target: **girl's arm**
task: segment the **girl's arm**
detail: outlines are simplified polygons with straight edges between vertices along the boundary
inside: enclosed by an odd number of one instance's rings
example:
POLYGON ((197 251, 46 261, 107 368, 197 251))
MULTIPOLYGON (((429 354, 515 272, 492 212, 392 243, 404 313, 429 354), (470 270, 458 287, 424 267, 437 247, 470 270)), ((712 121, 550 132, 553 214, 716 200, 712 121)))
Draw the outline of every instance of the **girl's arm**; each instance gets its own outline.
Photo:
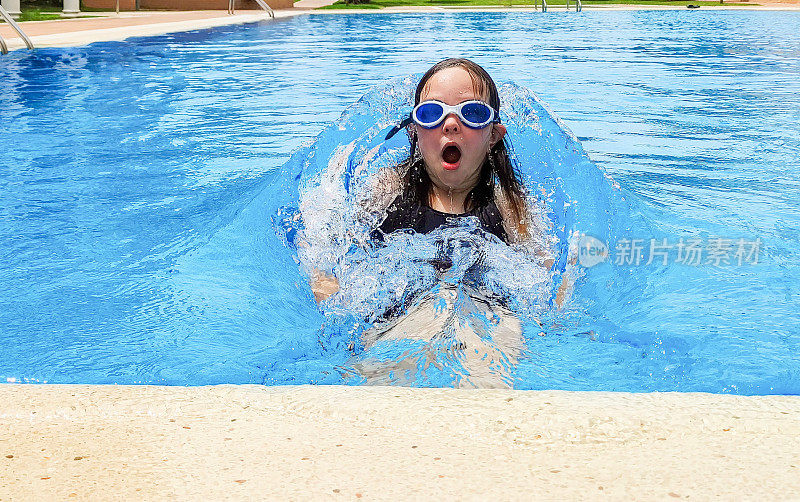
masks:
MULTIPOLYGON (((370 213, 384 211, 400 191, 400 178, 395 168, 383 168, 368 179, 365 187, 358 198, 361 209, 365 215, 370 213)), ((340 287, 336 277, 322 270, 313 268, 310 275, 310 286, 316 301, 320 303, 339 291, 340 287)), ((309 245, 306 241, 301 241, 298 246, 309 245)))
MULTIPOLYGON (((549 251, 532 233, 544 232, 546 230, 538 228, 534 221, 520 221, 513 212, 510 205, 499 189, 496 195, 496 203, 503 218, 504 228, 512 243, 518 243, 530 240, 534 254, 543 267, 550 271, 555 263, 555 259, 549 251)), ((561 274, 562 280, 555 296, 556 307, 561 308, 570 295, 574 284, 574 274, 565 271, 561 274)), ((574 265, 577 261, 577 255, 570 245, 568 260, 569 264, 574 265)), ((530 210, 526 208, 526 215, 530 210)))

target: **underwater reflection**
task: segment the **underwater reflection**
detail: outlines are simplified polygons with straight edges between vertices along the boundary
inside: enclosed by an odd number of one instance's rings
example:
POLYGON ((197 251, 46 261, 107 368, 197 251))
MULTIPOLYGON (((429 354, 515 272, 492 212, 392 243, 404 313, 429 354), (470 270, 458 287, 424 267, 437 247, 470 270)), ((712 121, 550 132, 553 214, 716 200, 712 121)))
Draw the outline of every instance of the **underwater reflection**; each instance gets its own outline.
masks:
POLYGON ((378 323, 363 333, 362 337, 366 353, 351 363, 356 375, 371 385, 410 385, 425 381, 438 380, 445 385, 460 388, 512 388, 514 380, 513 372, 524 346, 520 319, 499 303, 486 298, 474 289, 464 286, 441 285, 426 295, 405 314, 385 323, 378 323), (397 348, 399 341, 413 343, 397 357, 381 357, 381 345, 397 348))
POLYGON ((321 306, 329 317, 357 313, 362 321, 353 332, 353 355, 341 370, 347 382, 373 385, 406 385, 478 388, 514 388, 514 370, 525 348, 523 323, 538 322, 535 315, 547 309, 552 287, 552 272, 529 255, 513 250, 493 236, 477 228, 478 222, 468 219, 458 224, 443 227, 428 235, 401 233, 389 236, 384 247, 368 248, 356 264, 341 272, 342 290, 321 306), (528 302, 527 309, 519 308, 523 301, 528 302), (515 286, 521 294, 514 296, 515 286))

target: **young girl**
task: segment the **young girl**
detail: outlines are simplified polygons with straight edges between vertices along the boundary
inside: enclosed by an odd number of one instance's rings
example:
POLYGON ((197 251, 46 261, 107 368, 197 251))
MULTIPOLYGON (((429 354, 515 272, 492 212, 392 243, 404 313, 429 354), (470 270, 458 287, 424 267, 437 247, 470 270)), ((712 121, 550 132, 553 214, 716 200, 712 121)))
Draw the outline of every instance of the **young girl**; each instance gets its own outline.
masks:
MULTIPOLYGON (((454 219, 476 217, 482 229, 507 244, 521 244, 524 249, 533 251, 540 266, 550 268, 553 259, 543 243, 545 235, 527 206, 524 188, 510 158, 506 130, 499 117, 500 99, 495 83, 483 68, 468 59, 446 59, 428 69, 416 87, 413 112, 387 135, 387 140, 403 129, 409 134, 411 148, 409 157, 395 167, 384 169, 372 177, 367 188, 366 212, 383 216, 370 238, 381 242, 392 232, 413 230, 418 233, 429 233, 454 219)), ((387 340, 417 340, 425 342, 415 352, 397 360, 357 359, 352 365, 368 383, 414 383, 414 370, 446 357, 456 376, 455 386, 506 387, 514 385, 510 370, 515 365, 524 345, 520 320, 500 302, 482 297, 480 290, 455 288, 444 280, 441 286, 413 301, 410 308, 391 309, 382 316, 383 320, 364 332, 361 336, 365 349, 387 340), (466 302, 458 299, 465 294, 470 297, 466 302)), ((312 289, 317 300, 322 301, 339 290, 335 277, 316 272, 312 278, 312 289)), ((446 256, 433 265, 445 275, 450 265, 446 256)), ((560 306, 563 296, 563 287, 555 299, 560 306)))
MULTIPOLYGON (((437 63, 424 74, 416 89, 414 108, 411 114, 387 135, 387 139, 406 127, 411 141, 411 155, 394 169, 386 169, 375 176, 370 204, 387 215, 372 236, 376 241, 397 230, 413 230, 419 233, 428 233, 454 218, 477 217, 483 229, 508 244, 528 240, 528 215, 522 183, 509 157, 505 126, 501 124, 499 115, 500 101, 495 82, 481 66, 467 59, 451 58, 437 63)), ((318 272, 312 279, 312 289, 317 301, 322 301, 338 290, 336 279, 318 272)), ((536 252, 548 269, 553 261, 543 252, 536 252)))

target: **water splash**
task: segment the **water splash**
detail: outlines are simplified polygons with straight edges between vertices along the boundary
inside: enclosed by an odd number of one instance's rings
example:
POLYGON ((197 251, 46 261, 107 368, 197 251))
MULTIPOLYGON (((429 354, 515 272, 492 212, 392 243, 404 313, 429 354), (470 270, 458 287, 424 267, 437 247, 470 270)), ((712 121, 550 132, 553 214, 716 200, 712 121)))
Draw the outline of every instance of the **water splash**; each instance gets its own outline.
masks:
POLYGON ((630 215, 621 223, 612 215, 630 214, 618 185, 589 159, 572 133, 529 91, 510 82, 501 86, 501 117, 508 130, 512 156, 527 188, 532 239, 509 246, 481 229, 476 217, 457 220, 426 235, 397 231, 379 245, 369 239, 400 187, 381 175, 406 158, 411 147, 404 133, 385 141, 386 131, 410 112, 417 75, 393 80, 374 88, 346 110, 339 119, 320 134, 315 142, 294 156, 283 170, 285 182, 297 187, 296 200, 277 209, 275 223, 287 246, 295 250, 300 268, 308 279, 321 273, 337 278, 339 291, 319 305, 326 321, 319 333, 321 344, 329 350, 348 350, 352 355, 341 370, 353 382, 419 385, 512 386, 514 364, 524 355, 525 335, 533 325, 539 332, 586 329, 585 302, 567 301, 562 308, 557 308, 558 289, 579 287, 587 271, 576 265, 577 239, 587 234, 604 241, 631 225, 630 215), (473 358, 486 362, 477 367, 473 358))

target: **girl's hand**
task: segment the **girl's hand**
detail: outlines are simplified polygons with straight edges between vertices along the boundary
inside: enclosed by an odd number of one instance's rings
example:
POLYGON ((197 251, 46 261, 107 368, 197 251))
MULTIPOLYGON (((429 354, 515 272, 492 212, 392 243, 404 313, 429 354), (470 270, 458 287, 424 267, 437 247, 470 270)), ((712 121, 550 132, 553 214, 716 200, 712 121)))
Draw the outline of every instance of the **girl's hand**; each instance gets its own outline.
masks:
POLYGON ((335 276, 329 275, 327 273, 317 270, 315 270, 311 280, 311 288, 317 303, 320 303, 335 293, 339 290, 339 283, 335 276))

